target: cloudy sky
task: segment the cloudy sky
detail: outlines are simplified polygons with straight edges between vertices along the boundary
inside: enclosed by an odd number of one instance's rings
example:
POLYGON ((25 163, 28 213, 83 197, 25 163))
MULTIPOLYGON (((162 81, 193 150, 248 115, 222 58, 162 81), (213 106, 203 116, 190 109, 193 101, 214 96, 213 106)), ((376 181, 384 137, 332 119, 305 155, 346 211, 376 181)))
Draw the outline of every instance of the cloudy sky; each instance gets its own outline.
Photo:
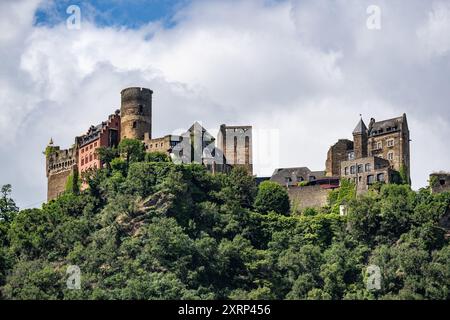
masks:
POLYGON ((45 159, 42 153, 50 138, 63 148, 70 146, 75 136, 84 133, 91 124, 99 123, 120 106, 120 89, 129 86, 144 86, 154 90, 153 124, 155 137, 187 127, 197 120, 213 132, 222 124, 253 124, 255 137, 254 158, 257 175, 269 175, 278 166, 307 166, 313 170, 323 170, 327 149, 340 138, 350 138, 361 113, 366 121, 371 117, 382 120, 407 113, 411 134, 413 188, 425 187, 429 172, 440 170, 450 171, 450 111, 450 2, 417 0, 387 1, 370 0, 214 1, 121 0, 100 1, 0 0, 0 184, 12 183, 15 201, 23 208, 39 205, 46 197, 45 159), (81 29, 67 28, 67 9, 73 3, 81 8, 81 29), (375 4, 380 10, 380 29, 367 28, 374 12, 366 9, 375 4))

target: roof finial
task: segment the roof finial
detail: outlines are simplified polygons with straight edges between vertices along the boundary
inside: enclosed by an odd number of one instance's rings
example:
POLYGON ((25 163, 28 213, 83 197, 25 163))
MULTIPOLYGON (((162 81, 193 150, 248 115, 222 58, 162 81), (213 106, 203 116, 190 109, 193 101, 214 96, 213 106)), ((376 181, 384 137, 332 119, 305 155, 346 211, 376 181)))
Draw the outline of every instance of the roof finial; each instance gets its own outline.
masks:
POLYGON ((52 136, 49 142, 49 146, 52 146, 53 145, 53 141, 52 136))

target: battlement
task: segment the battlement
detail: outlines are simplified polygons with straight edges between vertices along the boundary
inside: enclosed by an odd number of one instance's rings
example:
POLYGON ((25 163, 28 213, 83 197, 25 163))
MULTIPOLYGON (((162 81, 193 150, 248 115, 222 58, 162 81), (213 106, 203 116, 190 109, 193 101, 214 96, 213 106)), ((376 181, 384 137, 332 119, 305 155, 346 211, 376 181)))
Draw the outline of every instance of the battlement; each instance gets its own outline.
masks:
POLYGON ((77 163, 77 147, 73 147, 68 149, 62 150, 61 151, 59 146, 55 146, 57 147, 52 147, 52 151, 50 151, 46 158, 47 173, 47 177, 54 174, 57 174, 64 171, 71 170, 77 163))
POLYGON ((122 102, 132 100, 146 100, 151 99, 153 92, 153 91, 147 88, 135 87, 128 87, 130 88, 126 88, 121 91, 122 102))

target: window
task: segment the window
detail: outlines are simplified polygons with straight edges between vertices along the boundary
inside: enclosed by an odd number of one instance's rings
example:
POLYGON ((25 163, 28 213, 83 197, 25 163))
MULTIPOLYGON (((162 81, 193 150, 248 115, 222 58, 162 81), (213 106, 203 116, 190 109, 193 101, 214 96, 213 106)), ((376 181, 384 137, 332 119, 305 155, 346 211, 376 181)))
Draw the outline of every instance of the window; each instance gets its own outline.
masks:
POLYGON ((143 112, 143 105, 139 105, 138 107, 139 111, 139 114, 142 114, 143 112))
POLYGON ((350 174, 355 174, 356 173, 356 169, 355 166, 351 166, 350 169, 350 174))
POLYGON ((377 181, 382 182, 386 181, 385 180, 384 173, 380 173, 378 174, 377 175, 377 181))
POLYGON ((372 175, 368 175, 367 178, 367 184, 370 185, 374 183, 374 176, 372 175))
POLYGON ((349 152, 348 155, 348 160, 353 160, 355 156, 354 152, 349 152))
POLYGON ((93 147, 92 143, 89 148, 92 149, 93 147))
POLYGON ((348 176, 349 170, 348 166, 347 168, 346 166, 344 170, 346 176, 347 174, 348 176))
POLYGON ((377 150, 382 149, 383 143, 382 145, 382 141, 378 141, 376 144, 376 148, 377 150))
POLYGON ((387 146, 389 147, 393 147, 394 145, 394 139, 391 139, 387 141, 387 146))
POLYGON ((439 182, 441 186, 444 186, 446 183, 445 179, 440 179, 439 182))
POLYGON ((92 161, 93 159, 93 157, 91 153, 89 156, 89 161, 92 161))
POLYGON ((369 163, 365 164, 365 170, 366 172, 370 172, 371 170, 371 165, 372 164, 369 163))
POLYGON ((132 125, 134 127, 132 128, 137 128, 137 123, 135 120, 132 125))
POLYGON ((82 167, 84 164, 84 159, 82 157, 81 162, 82 167))
POLYGON ((362 173, 363 171, 363 165, 362 164, 357 166, 359 167, 357 168, 358 172, 358 173, 362 173))
POLYGON ((288 183, 292 181, 290 177, 285 177, 285 182, 288 183))
POLYGON ((392 161, 394 158, 394 153, 393 152, 389 152, 387 156, 388 160, 392 161))

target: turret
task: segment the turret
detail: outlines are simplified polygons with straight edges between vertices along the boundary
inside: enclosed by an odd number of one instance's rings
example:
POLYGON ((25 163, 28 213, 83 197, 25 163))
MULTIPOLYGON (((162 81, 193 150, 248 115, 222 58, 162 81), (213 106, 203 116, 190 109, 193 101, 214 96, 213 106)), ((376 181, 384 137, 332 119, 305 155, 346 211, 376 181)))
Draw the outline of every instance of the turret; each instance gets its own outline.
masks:
POLYGON ((355 157, 356 159, 361 158, 367 157, 368 155, 368 131, 366 126, 364 122, 361 118, 354 130, 353 132, 354 144, 354 151, 355 157))
POLYGON ((126 138, 131 138, 140 140, 144 140, 144 136, 148 135, 151 139, 152 123, 152 97, 153 91, 147 88, 131 87, 121 91, 121 108, 120 112, 121 116, 121 139, 126 138))

